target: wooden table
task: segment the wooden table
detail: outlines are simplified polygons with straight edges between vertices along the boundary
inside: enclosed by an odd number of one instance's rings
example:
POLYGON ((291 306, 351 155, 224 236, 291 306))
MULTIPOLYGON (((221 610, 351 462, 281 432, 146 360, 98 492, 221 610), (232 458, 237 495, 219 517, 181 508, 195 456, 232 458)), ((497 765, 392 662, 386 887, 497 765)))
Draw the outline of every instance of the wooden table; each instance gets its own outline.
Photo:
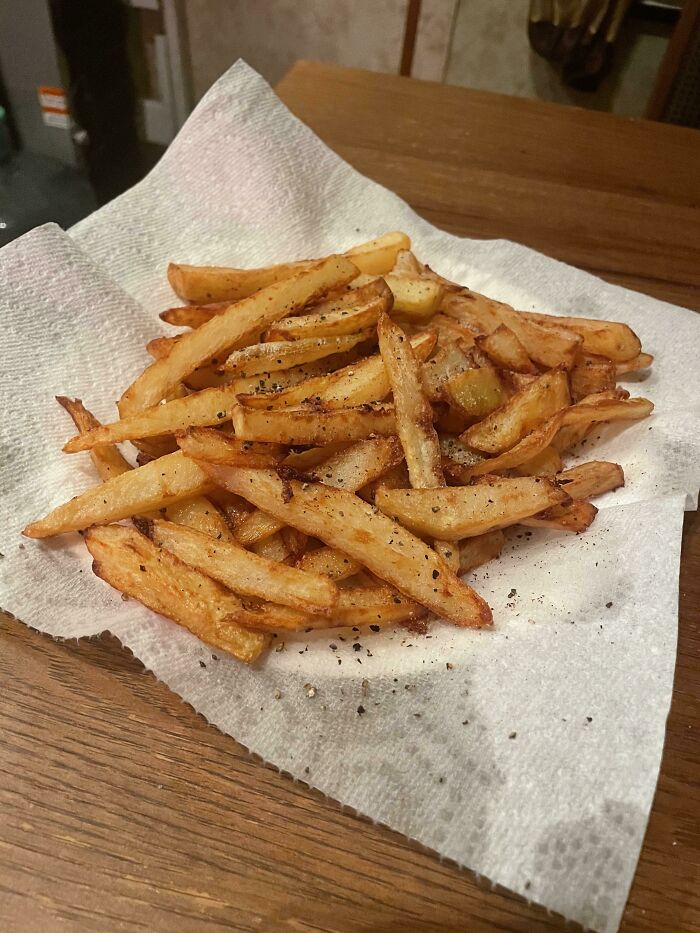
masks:
MULTIPOLYGON (((564 922, 508 893, 494 890, 395 834, 356 817, 249 756, 243 748, 208 725, 148 673, 110 637, 60 645, 3 616, 0 629, 0 928, 23 933, 65 931, 277 930, 314 931, 537 931, 564 929, 564 922)), ((641 291, 700 309, 700 134, 688 130, 335 67, 300 62, 277 88, 283 100, 353 166, 395 190, 434 224, 461 235, 512 238, 641 291)), ((675 691, 659 785, 644 848, 622 927, 625 931, 700 930, 699 726, 700 666, 700 520, 693 513, 686 518, 681 583, 680 637, 675 691)))

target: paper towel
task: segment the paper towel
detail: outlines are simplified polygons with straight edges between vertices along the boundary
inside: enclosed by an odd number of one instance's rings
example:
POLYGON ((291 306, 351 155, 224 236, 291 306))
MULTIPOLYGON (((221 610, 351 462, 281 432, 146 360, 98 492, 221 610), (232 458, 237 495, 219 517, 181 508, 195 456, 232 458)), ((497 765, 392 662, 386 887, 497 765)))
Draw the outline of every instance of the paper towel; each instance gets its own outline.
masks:
POLYGON ((211 722, 281 769, 504 886, 599 931, 615 930, 626 901, 653 798, 674 674, 681 511, 697 494, 700 405, 691 377, 700 344, 700 329, 693 313, 620 289, 512 243, 463 240, 435 230, 392 194, 354 173, 283 107, 261 78, 240 62, 206 96, 156 169, 142 183, 77 226, 70 237, 48 225, 0 250, 0 305, 6 330, 0 386, 9 411, 0 426, 2 501, 0 604, 32 627, 63 637, 112 631, 159 677, 211 722), (253 669, 213 652, 184 630, 129 601, 90 575, 90 560, 77 536, 42 543, 20 539, 22 525, 94 482, 88 456, 59 453, 72 428, 52 395, 78 395, 101 419, 114 417, 113 401, 145 362, 144 341, 165 330, 155 313, 174 301, 164 276, 167 260, 247 265, 327 253, 397 227, 411 234, 418 254, 441 272, 519 307, 628 321, 658 359, 652 374, 629 389, 656 402, 655 416, 626 430, 603 428, 593 456, 621 461, 628 478, 627 487, 600 500, 604 507, 588 534, 576 538, 544 530, 512 533, 505 556, 474 574, 473 583, 494 608, 495 630, 475 633, 437 624, 425 639, 400 631, 323 632, 285 643, 253 669))

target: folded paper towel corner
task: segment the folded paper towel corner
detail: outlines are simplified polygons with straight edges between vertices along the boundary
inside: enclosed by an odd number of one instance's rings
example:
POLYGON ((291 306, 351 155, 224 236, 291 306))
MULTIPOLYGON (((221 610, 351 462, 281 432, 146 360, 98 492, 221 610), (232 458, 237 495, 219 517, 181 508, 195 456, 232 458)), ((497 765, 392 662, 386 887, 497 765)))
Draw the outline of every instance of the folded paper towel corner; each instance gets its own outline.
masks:
POLYGON ((0 517, 0 605, 29 625, 60 638, 112 631, 158 677, 212 723, 279 768, 440 854, 581 924, 608 933, 619 923, 640 851, 658 774, 675 665, 680 538, 683 508, 697 504, 700 423, 698 389, 687 378, 700 351, 700 323, 692 313, 607 284, 514 243, 460 239, 431 227, 395 195, 357 174, 291 114, 257 74, 240 61, 205 96, 158 166, 140 184, 66 233, 49 224, 0 250, 0 306, 5 326, 0 386, 8 410, 0 426, 2 499, 0 517), (519 541, 473 583, 494 609, 495 629, 484 633, 436 625, 429 641, 389 630, 362 636, 362 668, 349 644, 331 651, 329 633, 312 633, 298 650, 278 650, 253 669, 217 655, 189 633, 116 593, 90 574, 90 562, 79 539, 39 542, 22 540, 22 525, 93 482, 88 455, 65 456, 59 449, 71 431, 53 398, 58 393, 80 397, 106 419, 119 392, 146 362, 144 343, 163 329, 156 314, 173 300, 164 274, 168 261, 252 265, 336 251, 389 229, 405 229, 419 254, 442 273, 522 308, 623 320, 631 325, 658 359, 643 391, 657 406, 651 421, 603 436, 597 455, 621 462, 630 481, 605 500, 588 536, 561 538, 553 559, 550 531, 537 531, 523 547, 519 541))

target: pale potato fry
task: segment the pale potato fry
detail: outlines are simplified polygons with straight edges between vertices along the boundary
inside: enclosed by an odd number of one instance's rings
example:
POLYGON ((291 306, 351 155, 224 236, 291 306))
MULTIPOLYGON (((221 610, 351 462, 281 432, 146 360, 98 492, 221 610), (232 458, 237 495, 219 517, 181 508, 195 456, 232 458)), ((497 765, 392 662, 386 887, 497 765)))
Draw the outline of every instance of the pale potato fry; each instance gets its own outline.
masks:
POLYGON ((335 549, 324 545, 312 551, 308 551, 298 559, 297 566, 306 571, 321 574, 333 580, 342 580, 350 577, 362 570, 362 564, 350 557, 335 549))
POLYGON ((164 511, 160 510, 156 515, 172 522, 190 527, 210 536, 217 540, 227 542, 233 541, 234 537, 226 520, 217 507, 209 498, 202 496, 198 496, 180 501, 167 507, 164 511))
POLYGON ((396 587, 411 599, 460 626, 479 627, 492 624, 491 612, 487 605, 474 591, 459 580, 431 548, 350 492, 316 483, 284 482, 274 472, 265 470, 254 471, 201 463, 213 481, 243 496, 283 521, 343 551, 362 563, 374 574, 396 587))
POLYGON ((440 307, 448 315, 478 327, 486 334, 493 332, 499 325, 504 324, 516 335, 531 360, 547 368, 562 366, 568 369, 573 365, 578 347, 582 344, 582 336, 563 327, 545 327, 517 312, 510 306, 466 289, 459 292, 446 294, 440 307))
POLYGON ((377 404, 348 408, 333 409, 326 411, 291 409, 265 411, 240 405, 233 410, 231 414, 236 436, 244 440, 278 442, 290 445, 319 444, 361 440, 369 435, 391 436, 396 433, 397 428, 393 406, 377 404))
POLYGON ((651 354, 642 352, 637 356, 627 361, 621 362, 617 362, 615 365, 616 376, 619 376, 640 371, 649 368, 653 364, 654 358, 651 354))
POLYGON ((421 277, 423 274, 423 269, 421 264, 410 249, 402 249, 397 254, 394 265, 390 271, 395 276, 421 277))
POLYGON ((146 345, 146 350, 152 358, 156 360, 166 358, 169 356, 173 348, 179 341, 182 335, 177 335, 173 336, 159 336, 149 341, 146 345))
POLYGON ((265 327, 333 287, 349 282, 356 275, 356 267, 342 257, 334 256, 279 283, 271 285, 255 295, 234 304, 226 311, 196 329, 180 336, 168 356, 151 364, 124 393, 120 402, 120 412, 122 416, 158 403, 173 385, 216 356, 228 351, 254 337, 265 327))
POLYGON ((466 574, 487 562, 500 556, 505 544, 505 536, 501 530, 496 530, 465 539, 458 544, 459 562, 459 574, 466 574))
POLYGON ((444 540, 455 541, 514 524, 551 506, 568 501, 569 497, 547 478, 524 478, 498 479, 473 486, 451 487, 430 490, 420 489, 377 489, 375 504, 386 514, 396 519, 418 534, 432 536, 444 540))
POLYGON ((432 487, 444 485, 438 436, 433 425, 433 413, 430 405, 423 393, 421 385, 419 363, 404 332, 385 314, 381 314, 378 324, 378 332, 380 352, 388 377, 394 400, 396 427, 404 452, 411 484, 415 487, 432 487))
MULTIPOLYGON (((175 433, 191 426, 221 424, 230 419, 230 411, 237 405, 235 385, 212 388, 139 411, 111 424, 101 426, 71 439, 63 447, 64 452, 71 453, 93 448, 100 445, 175 433)), ((270 462, 259 465, 269 466, 270 462)))
POLYGON ((446 385, 449 380, 458 374, 473 368, 474 364, 469 354, 469 344, 461 339, 442 342, 434 356, 424 362, 421 368, 421 380, 424 391, 429 400, 435 402, 446 399, 446 385))
MULTIPOLYGON (((393 295, 393 302, 392 313, 399 313, 412 320, 423 320, 432 316, 440 306, 443 295, 443 289, 441 285, 429 279, 399 275, 388 274, 383 276, 393 295)), ((360 287, 368 284, 368 277, 360 276, 353 281, 360 287)))
POLYGON ((95 524, 105 524, 160 509, 187 498, 205 493, 212 485, 207 476, 195 462, 178 451, 112 478, 100 486, 91 488, 51 511, 46 517, 27 526, 22 533, 28 537, 41 538, 83 529, 95 524))
MULTIPOLYGON (((260 509, 255 508, 247 517, 242 520, 235 533, 236 540, 245 547, 255 547, 259 544, 277 535, 285 525, 280 520, 260 509)), ((290 555, 280 535, 280 546, 284 546, 285 550, 284 556, 273 558, 283 560, 290 555)))
POLYGON ((256 554, 272 562, 283 563, 291 557, 291 551, 284 539, 281 532, 284 525, 280 523, 280 527, 272 534, 261 540, 255 542, 250 546, 252 551, 256 554))
POLYGON ((562 461, 559 452, 552 446, 546 446, 537 454, 514 468, 514 474, 522 476, 551 476, 559 473, 562 469, 562 461))
POLYGON ((224 369, 241 377, 287 369, 300 364, 312 362, 350 349, 372 336, 366 332, 334 338, 315 338, 261 343, 235 351, 228 357, 224 364, 224 369))
MULTIPOLYGON (((249 407, 268 409, 294 408, 309 400, 323 403, 325 408, 342 408, 382 401, 390 391, 389 382, 381 356, 376 354, 328 375, 310 379, 303 383, 275 393, 262 393, 258 395, 241 394, 238 401, 249 407)), ((410 340, 414 352, 421 361, 426 360, 435 346, 437 335, 428 329, 410 340)))
POLYGON ((463 415, 468 419, 483 418, 502 406, 507 401, 507 394, 506 389, 495 368, 490 366, 468 369, 449 378, 444 387, 446 398, 463 415))
POLYGON ((166 521, 154 520, 148 522, 148 536, 160 547, 167 549, 185 563, 218 581, 238 595, 252 596, 313 613, 330 614, 338 601, 338 588, 326 577, 274 562, 254 554, 235 543, 216 541, 209 536, 198 531, 166 521))
MULTIPOLYGON (((237 301, 248 297, 260 290, 273 284, 279 283, 326 260, 300 260, 257 269, 242 269, 223 267, 199 266, 170 263, 167 272, 170 285, 181 299, 201 304, 224 301, 237 301)), ((399 250, 410 248, 410 239, 402 232, 392 232, 349 249, 344 255, 353 262, 360 273, 379 275, 389 271, 393 266, 399 250)))
POLYGON ((529 527, 542 527, 579 534, 586 530, 593 521, 598 511, 596 507, 584 500, 579 500, 565 506, 556 506, 530 518, 523 519, 520 524, 529 527))
POLYGON ((527 312, 517 312, 524 319, 551 328, 559 329, 564 328, 577 334, 582 338, 581 349, 588 353, 605 356, 617 363, 633 360, 641 354, 641 344, 636 334, 626 325, 621 323, 573 317, 563 317, 527 312))
POLYGON ((252 663, 269 645, 268 638, 240 627, 233 621, 242 608, 239 600, 220 584, 184 563, 167 551, 159 548, 134 528, 119 525, 87 529, 84 540, 93 558, 93 572, 112 586, 186 628, 210 646, 224 650, 243 661, 252 663))
MULTIPOLYGON (((105 481, 131 470, 131 465, 123 456, 117 448, 111 445, 104 445, 91 449, 90 456, 100 479, 105 481)), ((62 396, 57 396, 56 400, 68 413, 82 435, 101 428, 100 422, 83 405, 79 399, 72 400, 62 396)))
POLYGON ((537 374, 537 370, 519 339, 513 331, 504 324, 499 324, 489 335, 476 337, 476 344, 501 368, 521 373, 537 374))
POLYGON ((461 437, 470 445, 488 453, 499 453, 507 450, 514 446, 525 436, 553 415, 570 404, 568 382, 564 371, 554 370, 540 376, 537 380, 515 394, 499 409, 468 429, 461 437))
POLYGON ((586 499, 618 488, 624 485, 624 472, 620 465, 604 461, 590 461, 560 472, 556 475, 556 480, 564 491, 573 499, 586 499))
POLYGON ((570 373, 570 382, 572 401, 577 402, 589 395, 609 390, 614 389, 616 381, 616 366, 609 358, 586 353, 578 353, 575 364, 570 373))
POLYGON ((365 285, 356 289, 346 290, 337 296, 315 306, 310 313, 282 319, 271 326, 264 335, 267 340, 333 337, 354 334, 374 326, 380 312, 390 310, 394 301, 392 293, 383 278, 373 278, 365 285))

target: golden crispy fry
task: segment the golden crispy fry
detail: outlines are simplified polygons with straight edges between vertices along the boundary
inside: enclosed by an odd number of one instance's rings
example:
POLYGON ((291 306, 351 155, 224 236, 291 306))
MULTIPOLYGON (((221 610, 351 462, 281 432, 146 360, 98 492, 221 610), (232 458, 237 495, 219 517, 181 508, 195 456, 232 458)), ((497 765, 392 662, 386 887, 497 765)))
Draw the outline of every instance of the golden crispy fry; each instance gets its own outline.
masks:
POLYGON ((493 361, 500 368, 522 373, 537 374, 537 369, 532 362, 522 344, 514 332, 504 324, 500 324, 489 335, 476 337, 476 343, 493 361))
POLYGON ((497 453, 508 450, 516 444, 526 435, 570 403, 568 384, 565 372, 555 370, 544 374, 509 399, 505 405, 468 429, 461 437, 470 445, 489 453, 497 453))
POLYGON ((552 447, 561 454, 571 450, 582 441, 594 429, 594 424, 587 422, 582 422, 574 425, 568 425, 560 428, 552 441, 552 447))
MULTIPOLYGON (((92 449, 90 453, 92 461, 101 480, 105 481, 133 469, 116 447, 109 445, 103 445, 92 449)), ((59 395, 56 399, 67 412, 82 435, 101 428, 100 422, 84 407, 81 401, 77 399, 73 400, 59 395)))
POLYGON ((419 363, 404 332, 385 313, 379 317, 378 330, 380 352, 393 394, 397 431, 402 444, 412 487, 432 487, 444 485, 439 444, 437 434, 433 425, 433 413, 430 404, 424 395, 421 387, 419 363))
POLYGON ((156 517, 161 517, 175 523, 195 529, 220 541, 229 542, 235 540, 226 520, 215 504, 209 498, 202 496, 196 496, 176 503, 156 513, 156 517))
POLYGON ((366 333, 357 333, 335 338, 314 338, 264 343, 254 345, 233 352, 224 363, 224 369, 241 377, 287 369, 293 366, 314 361, 349 350, 373 335, 366 333))
POLYGON ((284 556, 271 558, 283 560, 289 556, 289 551, 278 533, 285 527, 284 522, 260 509, 254 508, 247 517, 242 520, 235 533, 236 539, 242 546, 255 548, 259 544, 274 537, 279 537, 279 547, 285 547, 284 556))
POLYGON ((284 458, 284 464, 301 472, 305 472, 317 466, 335 454, 347 449, 350 445, 344 442, 343 442, 308 448, 302 451, 295 452, 291 452, 284 458))
POLYGON ((383 278, 370 279, 367 284, 356 289, 346 290, 336 297, 315 306, 311 313, 282 319, 269 328, 265 336, 267 340, 331 337, 338 337, 364 331, 375 326, 379 312, 390 310, 393 304, 393 295, 383 278))
MULTIPOLYGON (((389 392, 389 381, 380 355, 376 354, 328 375, 310 379, 303 383, 275 393, 262 393, 258 395, 242 395, 238 400, 247 406, 263 409, 297 407, 307 400, 323 403, 325 408, 342 408, 382 401, 389 392)), ((435 332, 427 330, 412 338, 410 342, 416 356, 422 361, 431 354, 437 338, 435 332)))
POLYGON ((240 617, 240 623, 260 632, 286 631, 290 632, 324 628, 356 626, 378 623, 389 625, 424 618, 427 613, 423 607, 407 598, 391 587, 379 585, 365 585, 341 590, 339 602, 332 616, 327 618, 290 611, 281 612, 274 606, 257 607, 249 615, 240 617))
POLYGON ((178 343, 182 335, 176 335, 174 336, 159 336, 149 341, 146 345, 146 349, 150 356, 155 360, 167 358, 176 344, 178 343))
POLYGON ((362 563, 373 573, 395 586, 411 599, 458 625, 467 626, 483 626, 491 624, 491 612, 483 600, 455 576, 433 550, 378 511, 351 493, 318 483, 285 482, 271 471, 253 471, 201 463, 210 477, 220 485, 243 496, 283 521, 345 552, 362 563))
POLYGON ((639 420, 649 416, 655 407, 652 402, 642 397, 632 398, 621 398, 604 392, 588 396, 566 410, 563 415, 562 426, 571 426, 601 422, 607 422, 633 420, 639 420))
POLYGON ((283 537, 280 530, 285 526, 281 525, 279 529, 263 540, 258 541, 252 544, 251 548, 254 553, 272 562, 283 563, 291 558, 291 551, 283 537))
POLYGON ((565 506, 555 506, 533 517, 524 519, 519 523, 528 527, 542 527, 575 533, 580 533, 586 530, 593 521, 599 509, 582 499, 565 506))
POLYGON ((618 488, 624 485, 624 473, 620 465, 604 461, 590 461, 558 473, 556 479, 564 491, 573 499, 586 499, 618 488))
POLYGON ((239 600, 221 585, 183 562, 169 552, 159 548, 135 529, 120 524, 86 530, 84 540, 93 558, 93 572, 115 588, 181 625, 211 646, 224 650, 243 661, 252 663, 269 644, 267 637, 241 628, 233 620, 242 608, 239 600))
POLYGON ((577 334, 582 338, 581 349, 588 353, 604 356, 616 362, 630 361, 639 356, 641 352, 641 344, 636 334, 626 324, 582 318, 554 316, 529 312, 517 312, 523 319, 539 324, 547 328, 565 329, 577 334))
MULTIPOLYGON (((168 268, 168 279, 172 288, 181 299, 201 304, 224 301, 239 301, 270 285, 284 281, 302 271, 307 271, 314 265, 326 260, 303 260, 255 269, 241 269, 222 267, 199 266, 171 263, 168 268)), ((388 272, 393 266, 399 250, 410 248, 410 239, 402 232, 392 232, 352 248, 344 254, 361 273, 376 275, 388 272)))
POLYGON ((504 404, 507 397, 505 388, 496 370, 490 366, 473 369, 468 369, 451 377, 445 385, 445 393, 448 400, 464 415, 469 419, 482 418, 494 411, 504 404))
POLYGON ((569 497, 547 478, 527 478, 498 479, 473 486, 451 487, 430 490, 420 489, 378 489, 375 501, 379 508, 419 534, 454 541, 511 525, 554 505, 568 501, 569 497))
POLYGON ((99 445, 118 443, 122 441, 175 433, 191 426, 221 424, 230 419, 230 411, 236 404, 236 387, 235 385, 207 389, 200 392, 137 412, 113 423, 99 427, 71 439, 63 447, 64 452, 71 453, 92 448, 99 445))
MULTIPOLYGON (((514 468, 514 474, 522 476, 552 476, 558 473, 562 470, 562 461, 559 452, 552 446, 546 446, 537 454, 514 468)), ((527 440, 539 431, 546 427, 547 424, 523 440, 527 440)))
POLYGON ((462 464, 457 468, 451 464, 448 470, 451 476, 462 483, 466 483, 472 478, 491 473, 497 473, 526 464, 546 450, 553 441, 562 423, 563 415, 559 413, 548 420, 522 439, 518 444, 498 456, 470 464, 462 464))
POLYGON ((215 429, 203 427, 193 427, 187 431, 190 451, 200 446, 202 450, 202 458, 215 462, 231 465, 247 466, 251 468, 266 468, 275 467, 284 457, 285 449, 282 445, 271 443, 258 443, 227 435, 215 429))
POLYGON ((148 536, 160 547, 165 548, 190 566, 217 580, 233 592, 243 596, 253 596, 314 613, 330 614, 338 601, 338 590, 334 583, 323 576, 271 561, 252 553, 235 543, 216 541, 209 536, 198 531, 166 521, 154 520, 148 522, 148 536))
POLYGON ((98 487, 92 488, 54 509, 44 518, 27 526, 22 533, 29 537, 41 538, 86 528, 94 524, 105 524, 166 507, 179 501, 206 492, 211 485, 206 475, 192 460, 185 457, 181 450, 114 477, 98 487))
POLYGON ((505 536, 501 530, 496 530, 466 539, 458 543, 459 563, 459 573, 464 574, 473 570, 485 563, 500 556, 505 543, 505 536))
POLYGON ((397 432, 393 406, 379 404, 325 411, 291 409, 266 411, 239 406, 232 411, 232 418, 236 436, 241 439, 271 442, 280 442, 291 445, 319 444, 361 440, 369 435, 391 436, 397 432))
POLYGON ((324 545, 312 551, 308 551, 298 559, 297 566, 306 571, 321 574, 333 580, 342 580, 352 576, 362 570, 362 566, 359 562, 337 550, 324 545))
POLYGON ((587 353, 578 353, 576 362, 570 373, 570 382, 572 399, 575 403, 589 395, 616 388, 616 368, 614 363, 608 358, 587 353))
POLYGON ((486 334, 490 334, 501 324, 505 325, 516 335, 530 359, 544 367, 551 368, 562 366, 568 369, 573 365, 578 347, 582 344, 581 335, 562 327, 544 326, 517 312, 509 305, 489 299, 484 296, 466 289, 459 292, 447 294, 443 300, 442 309, 446 314, 464 322, 478 327, 486 334))
POLYGON ((445 387, 450 378, 466 370, 473 368, 473 362, 469 354, 470 347, 467 342, 459 339, 445 342, 441 340, 437 352, 429 359, 424 362, 421 368, 421 380, 424 391, 429 400, 434 402, 445 400, 446 396, 445 387))
POLYGON ((654 358, 651 354, 642 352, 637 356, 625 362, 617 362, 615 366, 616 376, 619 376, 649 368, 653 364, 654 358))
POLYGON ((279 283, 270 286, 252 297, 233 304, 229 309, 196 329, 180 336, 168 356, 151 364, 123 394, 120 404, 122 416, 158 403, 173 385, 211 359, 257 336, 260 330, 331 288, 349 282, 356 273, 356 268, 347 260, 336 256, 328 259, 279 283))
POLYGON ((231 301, 202 305, 192 305, 169 308, 159 314, 161 320, 174 326, 184 326, 192 328, 196 328, 205 323, 217 314, 221 313, 229 307, 231 301))

